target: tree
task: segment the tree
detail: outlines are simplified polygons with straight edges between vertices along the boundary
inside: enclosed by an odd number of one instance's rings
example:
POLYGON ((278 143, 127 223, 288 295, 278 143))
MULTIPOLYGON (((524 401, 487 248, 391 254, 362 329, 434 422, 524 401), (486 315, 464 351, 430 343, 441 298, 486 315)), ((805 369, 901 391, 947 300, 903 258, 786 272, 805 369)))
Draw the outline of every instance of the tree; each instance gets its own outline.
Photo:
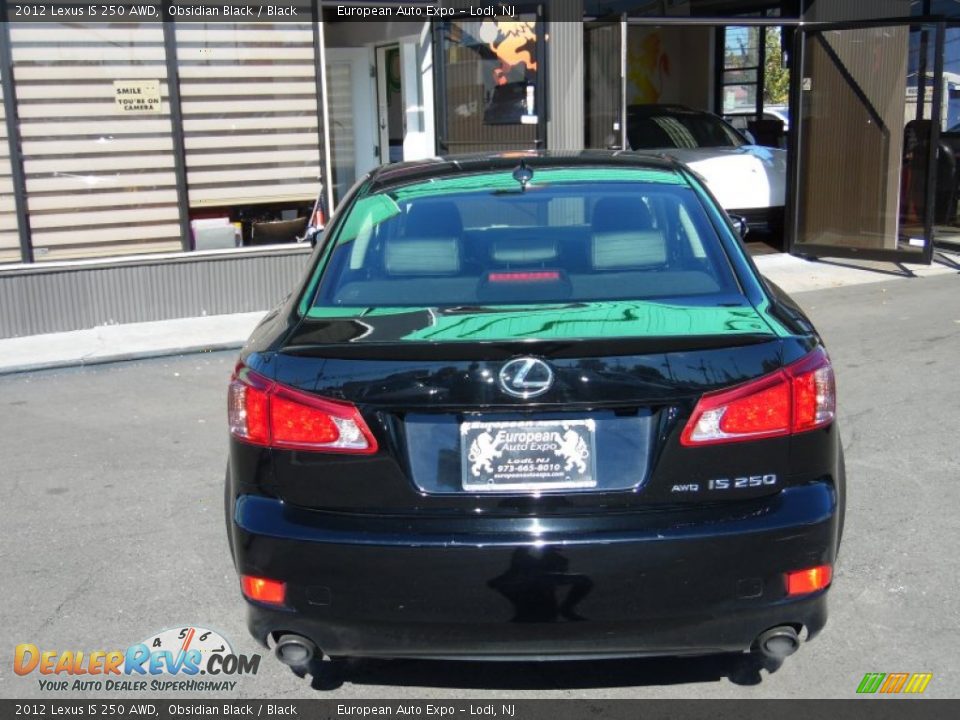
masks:
POLYGON ((764 103, 774 105, 787 104, 789 97, 790 77, 789 70, 783 67, 781 49, 781 28, 770 27, 764 30, 766 55, 764 85, 764 103))

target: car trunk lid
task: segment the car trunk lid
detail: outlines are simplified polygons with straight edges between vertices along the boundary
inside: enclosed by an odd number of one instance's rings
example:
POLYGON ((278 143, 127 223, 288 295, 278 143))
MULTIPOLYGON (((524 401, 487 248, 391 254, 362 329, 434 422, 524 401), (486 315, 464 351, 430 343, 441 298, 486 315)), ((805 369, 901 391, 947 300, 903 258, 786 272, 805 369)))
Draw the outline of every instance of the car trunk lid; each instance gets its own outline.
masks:
MULTIPOLYGON (((696 475, 683 468, 691 451, 678 446, 677 437, 696 400, 706 391, 743 382, 780 367, 780 339, 751 306, 699 307, 653 303, 602 304, 603 308, 575 306, 530 309, 413 309, 369 312, 343 317, 307 319, 294 331, 274 361, 275 380, 299 390, 356 404, 381 442, 376 456, 362 457, 291 451, 273 451, 276 493, 292 504, 333 510, 396 513, 430 510, 457 512, 517 512, 546 507, 582 510, 678 501, 670 489, 678 477, 687 480, 696 475), (502 375, 505 365, 520 357, 546 364, 553 376, 549 388, 534 398, 505 393, 502 375)), ((759 451, 764 469, 783 466, 786 446, 774 442, 759 451)))

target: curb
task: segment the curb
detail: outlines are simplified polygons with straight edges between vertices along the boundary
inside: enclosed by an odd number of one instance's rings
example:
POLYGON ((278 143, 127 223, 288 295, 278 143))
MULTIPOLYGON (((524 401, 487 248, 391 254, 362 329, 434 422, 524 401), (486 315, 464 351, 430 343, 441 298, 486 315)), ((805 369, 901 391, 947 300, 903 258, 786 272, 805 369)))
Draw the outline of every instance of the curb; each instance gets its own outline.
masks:
POLYGON ((99 355, 90 357, 70 358, 32 363, 23 363, 6 367, 0 364, 0 377, 10 375, 37 371, 84 367, 112 363, 126 362, 147 359, 232 350, 237 350, 243 347, 247 339, 235 341, 208 343, 201 343, 173 348, 164 348, 99 355))

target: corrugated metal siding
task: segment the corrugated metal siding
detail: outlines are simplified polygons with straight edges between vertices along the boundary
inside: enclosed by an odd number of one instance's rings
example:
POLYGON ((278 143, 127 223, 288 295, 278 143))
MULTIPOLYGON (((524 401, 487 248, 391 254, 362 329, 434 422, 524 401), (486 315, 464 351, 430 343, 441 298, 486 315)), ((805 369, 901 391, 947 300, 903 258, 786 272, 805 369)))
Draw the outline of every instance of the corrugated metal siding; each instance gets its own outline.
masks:
MULTIPOLYGON (((552 150, 579 150, 584 148, 584 33, 583 22, 550 22, 550 41, 548 45, 549 83, 549 94, 551 105, 547 133, 547 146, 552 150)), ((559 0, 552 9, 558 13, 566 9, 565 5, 582 6, 581 1, 559 0)), ((616 59, 619 64, 619 52, 616 59)))
POLYGON ((197 258, 158 260, 108 266, 54 268, 12 272, 0 276, 0 337, 13 337, 90 328, 101 325, 267 310, 280 302, 290 291, 307 267, 309 250, 305 247, 290 252, 249 255, 231 254, 197 258))

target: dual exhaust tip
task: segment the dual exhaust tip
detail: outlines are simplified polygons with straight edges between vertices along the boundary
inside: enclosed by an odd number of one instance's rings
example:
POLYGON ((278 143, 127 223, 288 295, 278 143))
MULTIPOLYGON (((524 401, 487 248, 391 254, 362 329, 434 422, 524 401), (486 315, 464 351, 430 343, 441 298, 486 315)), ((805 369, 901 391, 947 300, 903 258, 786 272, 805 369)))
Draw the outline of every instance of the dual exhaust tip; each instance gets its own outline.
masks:
MULTIPOLYGON (((782 660, 799 650, 800 639, 796 629, 791 626, 783 625, 771 628, 760 634, 755 641, 754 648, 766 657, 777 660, 782 660)), ((321 652, 311 640, 303 636, 295 634, 284 634, 278 639, 273 651, 276 658, 281 662, 291 667, 298 668, 308 666, 313 659, 321 656, 321 652)))

